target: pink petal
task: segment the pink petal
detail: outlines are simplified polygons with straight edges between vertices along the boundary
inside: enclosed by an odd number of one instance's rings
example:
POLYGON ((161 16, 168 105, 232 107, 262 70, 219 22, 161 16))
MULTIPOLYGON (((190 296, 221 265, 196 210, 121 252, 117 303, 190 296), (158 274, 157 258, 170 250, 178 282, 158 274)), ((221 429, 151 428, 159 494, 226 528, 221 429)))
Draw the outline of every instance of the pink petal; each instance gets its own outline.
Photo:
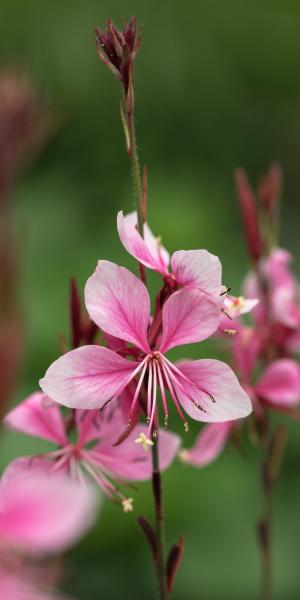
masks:
POLYGON ((67 600, 66 596, 58 595, 51 590, 47 590, 41 589, 39 583, 33 577, 34 572, 30 568, 23 565, 23 568, 20 567, 20 572, 11 570, 10 567, 0 566, 0 597, 4 600, 67 600))
POLYGON ((272 292, 271 297, 272 314, 274 319, 278 322, 292 329, 298 329, 300 322, 300 308, 298 304, 298 289, 291 287, 279 287, 272 292))
MULTIPOLYGON (((104 466, 108 469, 116 476, 130 481, 151 479, 152 473, 152 462, 151 451, 145 451, 141 445, 134 442, 142 432, 147 436, 148 430, 146 426, 141 425, 137 425, 124 442, 118 446, 113 446, 105 438, 95 447, 92 453, 94 458, 96 457, 100 465, 104 466)), ((180 445, 180 439, 176 434, 159 430, 159 446, 160 466, 161 470, 168 468, 176 456, 180 445)), ((112 437, 115 434, 115 421, 112 419, 111 426, 112 437)))
POLYGON ((35 456, 23 456, 15 459, 11 462, 9 464, 3 472, 0 484, 0 490, 3 490, 6 485, 10 485, 12 483, 16 480, 20 479, 21 476, 34 474, 37 473, 49 473, 53 465, 53 461, 49 460, 45 457, 35 456))
POLYGON ((0 487, 0 501, 1 505, 0 526, 0 535, 7 543, 20 550, 30 553, 59 552, 64 550, 75 542, 90 526, 95 518, 96 510, 96 502, 95 497, 90 488, 81 486, 73 481, 66 477, 54 475, 50 477, 43 472, 29 474, 24 471, 20 476, 9 484, 0 487))
POLYGON ((197 289, 208 294, 218 297, 223 292, 222 279, 222 267, 219 258, 205 250, 195 250, 185 251, 181 250, 174 253, 171 260, 172 270, 176 278, 177 284, 193 289, 197 289))
POLYGON ((155 238, 147 224, 144 225, 144 239, 142 238, 137 229, 137 220, 136 211, 125 216, 121 210, 117 217, 117 224, 119 236, 122 243, 125 248, 130 254, 147 267, 163 274, 164 275, 168 274, 169 255, 165 248, 160 243, 158 238, 155 238))
POLYGON ((268 276, 269 281, 273 288, 284 286, 285 287, 294 287, 295 280, 290 270, 289 266, 292 261, 292 255, 286 250, 279 248, 275 248, 271 253, 269 257, 264 261, 262 266, 265 276, 268 276))
POLYGON ((99 261, 95 272, 87 281, 85 289, 85 301, 87 310, 90 316, 97 325, 107 333, 132 343, 147 353, 149 349, 147 338, 147 331, 150 315, 150 301, 148 291, 142 282, 128 270, 108 261, 99 261))
POLYGON ((84 445, 99 438, 100 437, 100 433, 98 425, 99 415, 99 410, 84 410, 78 409, 75 411, 75 415, 77 434, 77 440, 80 445, 84 445))
POLYGON ((138 363, 128 361, 111 350, 95 345, 91 345, 78 348, 62 356, 50 366, 40 384, 43 391, 57 402, 72 408, 94 409, 102 407, 106 401, 116 396, 128 383, 138 363))
POLYGON ((42 392, 39 391, 32 394, 8 413, 4 419, 4 423, 8 428, 54 442, 60 445, 65 445, 67 442, 62 415, 59 407, 42 392))
POLYGON ((189 381, 179 380, 183 383, 184 391, 176 385, 178 398, 187 414, 196 420, 207 422, 220 422, 243 418, 249 415, 252 411, 252 407, 250 399, 240 385, 237 378, 231 368, 221 361, 209 359, 203 359, 176 364, 178 368, 189 381), (204 410, 197 408, 191 399, 198 403, 204 410), (209 394, 213 395, 214 401, 210 398, 209 394))
POLYGON ((220 311, 217 305, 208 295, 196 290, 189 290, 183 289, 172 294, 163 307, 163 313, 162 317, 163 325, 163 333, 160 351, 165 352, 171 348, 176 346, 198 342, 207 338, 215 332, 219 324, 220 318, 220 311))
POLYGON ((233 427, 233 423, 229 421, 222 423, 214 423, 206 425, 199 434, 193 447, 182 451, 182 457, 183 461, 198 467, 203 467, 215 460, 221 453, 229 437, 233 427))
POLYGON ((226 313, 229 317, 233 319, 238 317, 241 315, 246 314, 252 311, 257 305, 259 303, 259 299, 247 299, 242 296, 236 297, 230 296, 226 296, 224 300, 224 308, 226 313))
POLYGON ((234 367, 243 381, 249 381, 262 348, 262 341, 258 334, 257 329, 255 328, 241 326, 237 334, 232 339, 232 344, 231 348, 233 357, 233 361, 234 367))
POLYGON ((270 364, 265 370, 255 387, 256 395, 261 398, 274 407, 280 407, 284 408, 293 407, 299 403, 300 397, 300 367, 296 362, 290 359, 279 359, 270 364))

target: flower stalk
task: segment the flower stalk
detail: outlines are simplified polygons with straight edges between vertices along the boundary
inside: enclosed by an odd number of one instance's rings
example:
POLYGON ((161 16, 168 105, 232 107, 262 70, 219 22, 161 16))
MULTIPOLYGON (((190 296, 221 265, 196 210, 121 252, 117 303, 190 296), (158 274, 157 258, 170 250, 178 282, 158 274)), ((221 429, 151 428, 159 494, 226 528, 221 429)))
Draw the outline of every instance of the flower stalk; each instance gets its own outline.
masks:
MULTIPOLYGON (((142 239, 144 235, 144 223, 146 219, 147 189, 147 172, 145 168, 142 179, 137 146, 134 113, 134 60, 141 43, 141 37, 137 35, 136 20, 134 16, 125 26, 122 31, 117 30, 111 21, 109 21, 106 34, 96 28, 96 43, 99 55, 102 60, 120 81, 122 86, 121 111, 121 120, 125 135, 126 145, 131 167, 133 194, 137 216, 137 227, 142 239)), ((151 447, 152 457, 152 486, 155 510, 155 550, 153 554, 156 570, 159 594, 159 600, 166 600, 168 595, 167 588, 167 579, 165 553, 164 524, 164 515, 162 495, 162 481, 159 460, 159 441, 158 432, 156 427, 154 442, 151 447)), ((145 267, 139 261, 140 279, 146 284, 145 267)), ((147 393, 144 382, 142 392, 147 393)))

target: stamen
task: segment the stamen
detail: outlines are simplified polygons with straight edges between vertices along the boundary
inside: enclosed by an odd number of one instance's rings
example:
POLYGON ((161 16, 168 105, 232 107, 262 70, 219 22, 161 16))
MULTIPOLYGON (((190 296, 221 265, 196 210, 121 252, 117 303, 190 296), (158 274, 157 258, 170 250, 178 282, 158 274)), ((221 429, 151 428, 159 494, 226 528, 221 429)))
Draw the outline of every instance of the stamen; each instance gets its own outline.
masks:
POLYGON ((51 472, 57 471, 60 468, 70 459, 70 457, 68 453, 66 453, 58 460, 57 460, 51 468, 51 472))
POLYGON ((129 420, 134 411, 136 403, 138 399, 139 394, 144 378, 147 366, 147 362, 145 362, 135 391, 130 410, 129 416, 129 420))
POLYGON ((151 415, 152 399, 152 384, 153 370, 152 361, 150 361, 149 364, 148 379, 147 398, 147 416, 149 419, 151 415))
POLYGON ((184 424, 186 423, 186 419, 179 405, 179 404, 175 391, 169 378, 168 374, 166 370, 166 365, 162 362, 161 364, 167 384, 167 386, 178 413, 181 419, 184 424))
POLYGON ((150 439, 142 432, 138 437, 134 440, 136 444, 141 444, 144 450, 147 451, 148 451, 149 447, 153 446, 154 444, 152 440, 150 439))
MULTIPOLYGON (((183 379, 200 391, 205 394, 208 395, 213 402, 217 402, 216 401, 213 395, 209 392, 200 386, 196 383, 192 381, 183 373, 170 361, 164 356, 163 355, 163 360, 167 363, 166 366, 167 369, 169 365, 168 373, 169 371, 173 369, 177 375, 183 379)), ((172 375, 185 394, 186 392, 182 385, 174 375, 172 372, 172 375)), ((202 408, 203 411, 206 412, 206 410, 202 408)), ((191 398, 190 399, 193 401, 191 398)))
POLYGON ((125 513, 134 511, 133 510, 133 498, 124 498, 121 503, 124 511, 125 513))
MULTIPOLYGON (((153 425, 156 412, 157 389, 157 375, 156 364, 155 360, 152 364, 153 376, 152 397, 152 401, 151 416, 148 427, 148 434, 149 438, 151 436, 151 432, 153 425)), ((153 436, 154 438, 154 434, 153 432, 153 436)))
POLYGON ((165 429, 167 428, 168 424, 168 410, 166 396, 164 386, 163 378, 161 372, 161 367, 160 363, 157 363, 157 370, 159 382, 159 386, 160 386, 162 400, 165 417, 164 421, 165 429))
MULTIPOLYGON (((196 408, 206 413, 208 411, 201 406, 199 402, 195 401, 182 385, 181 383, 168 366, 169 365, 165 364, 165 368, 169 374, 171 378, 175 381, 175 383, 181 390, 184 395, 194 404, 196 408)), ((211 398, 211 394, 208 394, 210 398, 211 398)))

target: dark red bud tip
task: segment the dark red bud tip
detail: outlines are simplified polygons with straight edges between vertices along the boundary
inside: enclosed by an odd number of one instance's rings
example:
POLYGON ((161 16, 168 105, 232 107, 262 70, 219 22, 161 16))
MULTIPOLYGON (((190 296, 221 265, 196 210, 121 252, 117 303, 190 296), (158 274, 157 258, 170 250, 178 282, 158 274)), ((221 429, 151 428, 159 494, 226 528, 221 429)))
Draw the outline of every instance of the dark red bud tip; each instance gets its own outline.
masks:
POLYGON ((247 248, 250 256, 255 262, 258 261, 262 253, 262 243, 259 228, 259 223, 255 197, 245 172, 243 169, 238 169, 235 173, 235 180, 237 193, 246 240, 247 248))
POLYGON ((156 561, 157 553, 157 548, 155 532, 150 524, 144 517, 140 516, 141 517, 138 517, 137 521, 141 528, 151 549, 154 560, 156 561))
POLYGON ((134 60, 137 53, 141 45, 141 37, 137 32, 136 18, 132 17, 124 26, 122 30, 117 29, 111 20, 108 20, 107 31, 105 32, 98 28, 95 29, 95 39, 98 52, 100 58, 110 69, 117 78, 122 82, 127 100, 127 104, 130 99, 130 105, 133 105, 132 93, 128 100, 127 96, 131 86, 134 60))
POLYGON ((265 211, 269 215, 276 210, 281 195, 283 180, 281 166, 277 163, 273 163, 268 171, 265 175, 261 180, 259 186, 259 195, 261 203, 265 211))
POLYGON ((75 278, 71 278, 70 283, 70 301, 69 305, 70 311, 71 331, 72 339, 72 348, 77 348, 81 341, 81 334, 82 330, 81 323, 81 303, 77 284, 75 278))
POLYGON ((171 549, 167 559, 166 571, 167 573, 167 583, 168 593, 172 592, 176 576, 183 556, 185 541, 182 536, 179 540, 178 544, 175 544, 171 549))

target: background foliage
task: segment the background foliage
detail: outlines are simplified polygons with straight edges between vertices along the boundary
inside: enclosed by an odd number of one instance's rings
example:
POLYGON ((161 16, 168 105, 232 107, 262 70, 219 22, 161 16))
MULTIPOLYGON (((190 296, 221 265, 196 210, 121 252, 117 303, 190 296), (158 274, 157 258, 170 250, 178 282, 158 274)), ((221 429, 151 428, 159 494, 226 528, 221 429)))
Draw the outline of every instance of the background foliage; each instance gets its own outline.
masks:
MULTIPOLYGON (((136 15, 143 28, 143 48, 137 60, 137 128, 142 160, 150 169, 149 218, 154 231, 161 234, 169 250, 204 247, 220 256, 224 267, 224 282, 237 293, 247 265, 233 184, 233 169, 243 164, 256 179, 274 158, 282 163, 286 180, 283 204, 283 242, 295 253, 295 268, 299 267, 300 251, 299 240, 300 40, 299 36, 300 12, 299 2, 228 0, 224 2, 164 0, 114 1, 74 1, 2 0, 0 7, 0 61, 27 65, 45 97, 49 98, 62 127, 35 166, 19 181, 14 197, 17 225, 22 243, 22 291, 26 329, 26 358, 22 380, 14 401, 18 401, 37 387, 37 380, 58 353, 58 332, 68 332, 67 308, 69 276, 76 275, 82 287, 100 257, 135 267, 120 245, 115 228, 116 210, 132 208, 128 167, 118 115, 119 87, 97 58, 92 38, 94 25, 103 26, 110 16, 119 24, 123 16, 136 15)), ((260 507, 256 451, 246 446, 244 456, 231 447, 211 468, 199 472, 177 464, 165 475, 165 498, 169 544, 184 532, 187 540, 185 556, 173 600, 253 599, 257 597, 259 569, 254 526, 260 507)), ((154 598, 150 555, 133 517, 106 503, 97 527, 71 555, 65 586, 82 600, 102 598, 132 600, 154 598)), ((293 424, 282 477, 276 491, 274 525, 275 580, 278 599, 299 597, 299 428, 293 424)), ((4 435, 0 459, 3 466, 11 457, 45 447, 19 435, 4 435)), ((142 484, 136 496, 136 514, 150 514, 149 484, 142 484)), ((191 350, 192 356, 216 355, 217 342, 191 350)), ((190 444, 199 427, 183 443, 190 444)))

